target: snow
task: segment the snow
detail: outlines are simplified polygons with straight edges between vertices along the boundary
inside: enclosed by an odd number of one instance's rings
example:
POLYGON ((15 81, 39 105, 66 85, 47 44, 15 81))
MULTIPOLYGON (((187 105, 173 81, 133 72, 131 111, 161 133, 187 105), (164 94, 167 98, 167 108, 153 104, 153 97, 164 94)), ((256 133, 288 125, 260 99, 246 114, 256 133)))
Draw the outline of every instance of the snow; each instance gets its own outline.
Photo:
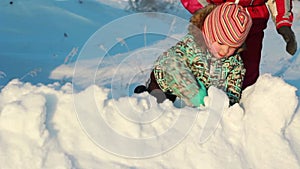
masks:
MULTIPOLYGON (((213 169, 226 168, 230 169, 251 168, 281 169, 286 168, 300 168, 300 128, 299 91, 300 86, 299 71, 299 57, 289 63, 290 56, 284 51, 285 47, 282 38, 278 36, 270 20, 265 38, 260 76, 257 83, 243 91, 241 103, 228 107, 224 93, 214 88, 209 89, 209 96, 205 99, 206 106, 196 109, 182 106, 178 100, 174 106, 169 100, 157 105, 154 98, 145 93, 137 95, 133 93, 134 87, 146 81, 153 62, 160 53, 173 44, 184 35, 187 22, 184 9, 179 8, 178 16, 163 14, 143 13, 135 14, 126 10, 126 1, 117 0, 111 1, 102 0, 77 2, 65 0, 41 2, 36 0, 25 1, 15 1, 11 6, 8 1, 0 1, 0 22, 5 23, 0 30, 0 45, 1 50, 0 77, 2 88, 0 94, 0 168, 7 169, 21 168, 26 169, 47 169, 60 168, 64 169, 103 168, 141 169, 158 168, 204 168, 213 169), (146 33, 158 33, 164 36, 145 36, 146 33), (121 24, 123 29, 116 25, 121 24)), ((295 23, 293 28, 300 43, 300 3, 294 0, 295 23)))

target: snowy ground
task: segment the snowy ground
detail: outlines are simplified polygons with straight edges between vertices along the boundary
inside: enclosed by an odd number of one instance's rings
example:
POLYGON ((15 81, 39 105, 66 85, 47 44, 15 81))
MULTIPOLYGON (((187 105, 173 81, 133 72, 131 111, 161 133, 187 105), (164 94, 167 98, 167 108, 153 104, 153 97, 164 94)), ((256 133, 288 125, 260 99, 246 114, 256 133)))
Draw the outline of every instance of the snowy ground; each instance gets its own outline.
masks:
MULTIPOLYGON (((180 107, 178 102, 174 105, 168 101, 158 105, 152 97, 146 94, 134 95, 132 91, 135 86, 147 80, 153 60, 165 49, 174 44, 184 33, 189 15, 181 6, 168 12, 178 16, 163 14, 136 14, 124 9, 128 8, 126 1, 116 0, 75 1, 61 0, 41 2, 37 0, 13 1, 4 0, 0 2, 0 21, 1 25, 0 34, 0 55, 2 59, 0 66, 0 81, 2 86, 0 97, 0 168, 6 169, 15 168, 33 169, 74 168, 140 169, 161 168, 200 168, 217 169, 222 168, 235 169, 246 168, 265 169, 300 168, 300 112, 298 104, 299 100, 300 76, 299 72, 300 60, 285 53, 283 40, 277 34, 271 21, 266 31, 261 70, 261 75, 256 84, 246 89, 243 93, 241 103, 230 107, 219 102, 222 99, 227 100, 223 93, 213 88, 209 90, 209 95, 206 106, 199 109, 180 107), (221 114, 215 110, 219 106, 224 109, 221 114)), ((300 43, 300 3, 294 0, 295 23, 293 28, 300 43)))

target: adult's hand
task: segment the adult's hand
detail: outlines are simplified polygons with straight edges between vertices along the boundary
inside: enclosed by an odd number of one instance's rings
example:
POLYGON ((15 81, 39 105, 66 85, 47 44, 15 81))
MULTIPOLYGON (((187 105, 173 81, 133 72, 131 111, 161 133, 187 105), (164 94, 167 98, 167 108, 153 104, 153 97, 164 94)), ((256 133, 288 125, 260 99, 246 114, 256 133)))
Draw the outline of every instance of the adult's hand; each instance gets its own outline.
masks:
POLYGON ((280 27, 277 31, 281 36, 282 34, 282 36, 286 43, 286 50, 289 54, 294 55, 296 53, 297 49, 297 44, 294 32, 292 31, 291 27, 285 26, 280 27))

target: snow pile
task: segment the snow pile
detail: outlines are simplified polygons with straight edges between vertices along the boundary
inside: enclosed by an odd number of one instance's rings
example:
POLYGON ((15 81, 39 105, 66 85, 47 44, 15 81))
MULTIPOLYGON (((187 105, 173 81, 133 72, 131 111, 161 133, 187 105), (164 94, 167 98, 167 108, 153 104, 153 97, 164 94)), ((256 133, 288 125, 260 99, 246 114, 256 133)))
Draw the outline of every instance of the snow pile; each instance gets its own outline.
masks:
MULTIPOLYGON (((167 101, 162 104, 157 105, 154 98, 146 93, 129 97, 121 97, 117 100, 109 96, 111 91, 94 85, 79 93, 72 93, 72 86, 68 84, 61 86, 57 83, 50 85, 33 85, 15 80, 11 81, 0 93, 0 157, 1 168, 96 168, 213 168, 300 168, 299 164, 300 134, 298 129, 300 125, 299 113, 295 116, 298 100, 295 94, 296 88, 287 84, 279 78, 268 75, 262 75, 257 83, 244 91, 241 106, 237 104, 224 110, 222 119, 213 128, 214 133, 203 142, 199 141, 201 134, 206 127, 210 105, 201 110, 193 109, 187 107, 179 108, 174 107, 171 102, 167 101), (85 125, 83 117, 89 119, 88 111, 95 109, 102 117, 106 124, 121 136, 138 140, 148 139, 152 137, 156 138, 170 131, 168 137, 164 137, 161 145, 154 145, 145 141, 143 146, 136 145, 122 144, 123 137, 100 142, 90 133, 105 132, 98 127, 104 125, 91 120, 92 129, 85 125), (135 159, 122 157, 129 153, 143 153, 161 147, 161 152, 157 152, 148 158, 135 159), (143 123, 139 123, 128 119, 133 118, 132 114, 119 114, 123 112, 132 112, 140 119, 146 116, 156 119, 143 123), (182 119, 191 120, 191 124, 176 123, 182 119), (164 143, 174 144, 164 152, 164 143), (86 116, 80 116, 80 109, 87 112, 86 116), (112 152, 110 147, 117 147, 112 152), (95 102, 90 102, 91 98, 95 102)), ((222 97, 222 92, 214 91, 213 95, 222 97)), ((105 133, 108 139, 114 133, 105 133)))
POLYGON ((56 96, 59 93, 45 86, 33 86, 27 83, 23 84, 16 80, 14 80, 2 90, 0 98, 1 107, 0 120, 0 141, 1 149, 0 154, 1 168, 60 168, 58 167, 70 168, 71 163, 66 154, 62 153, 61 149, 57 141, 57 138, 52 138, 55 133, 51 126, 51 117, 57 108, 55 104, 57 101, 56 96))

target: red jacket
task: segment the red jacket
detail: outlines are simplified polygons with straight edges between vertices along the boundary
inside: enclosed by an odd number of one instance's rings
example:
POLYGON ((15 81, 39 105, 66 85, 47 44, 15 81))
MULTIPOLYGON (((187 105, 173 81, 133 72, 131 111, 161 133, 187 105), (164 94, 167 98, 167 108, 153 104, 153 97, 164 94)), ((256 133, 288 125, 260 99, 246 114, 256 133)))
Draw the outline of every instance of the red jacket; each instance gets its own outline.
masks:
MULTIPOLYGON (((282 26, 291 26, 292 24, 293 19, 293 15, 291 11, 292 9, 292 0, 276 0, 277 15, 276 16, 276 27, 279 28, 282 26)), ((269 17, 269 11, 266 5, 266 0, 240 0, 238 4, 239 4, 245 7, 253 19, 259 18, 268 19, 269 17)), ((186 9, 192 14, 197 10, 203 7, 206 4, 201 4, 199 1, 201 0, 181 0, 181 2, 186 9)), ((235 2, 235 0, 206 0, 208 4, 209 3, 218 4, 228 1, 229 2, 235 2)))

